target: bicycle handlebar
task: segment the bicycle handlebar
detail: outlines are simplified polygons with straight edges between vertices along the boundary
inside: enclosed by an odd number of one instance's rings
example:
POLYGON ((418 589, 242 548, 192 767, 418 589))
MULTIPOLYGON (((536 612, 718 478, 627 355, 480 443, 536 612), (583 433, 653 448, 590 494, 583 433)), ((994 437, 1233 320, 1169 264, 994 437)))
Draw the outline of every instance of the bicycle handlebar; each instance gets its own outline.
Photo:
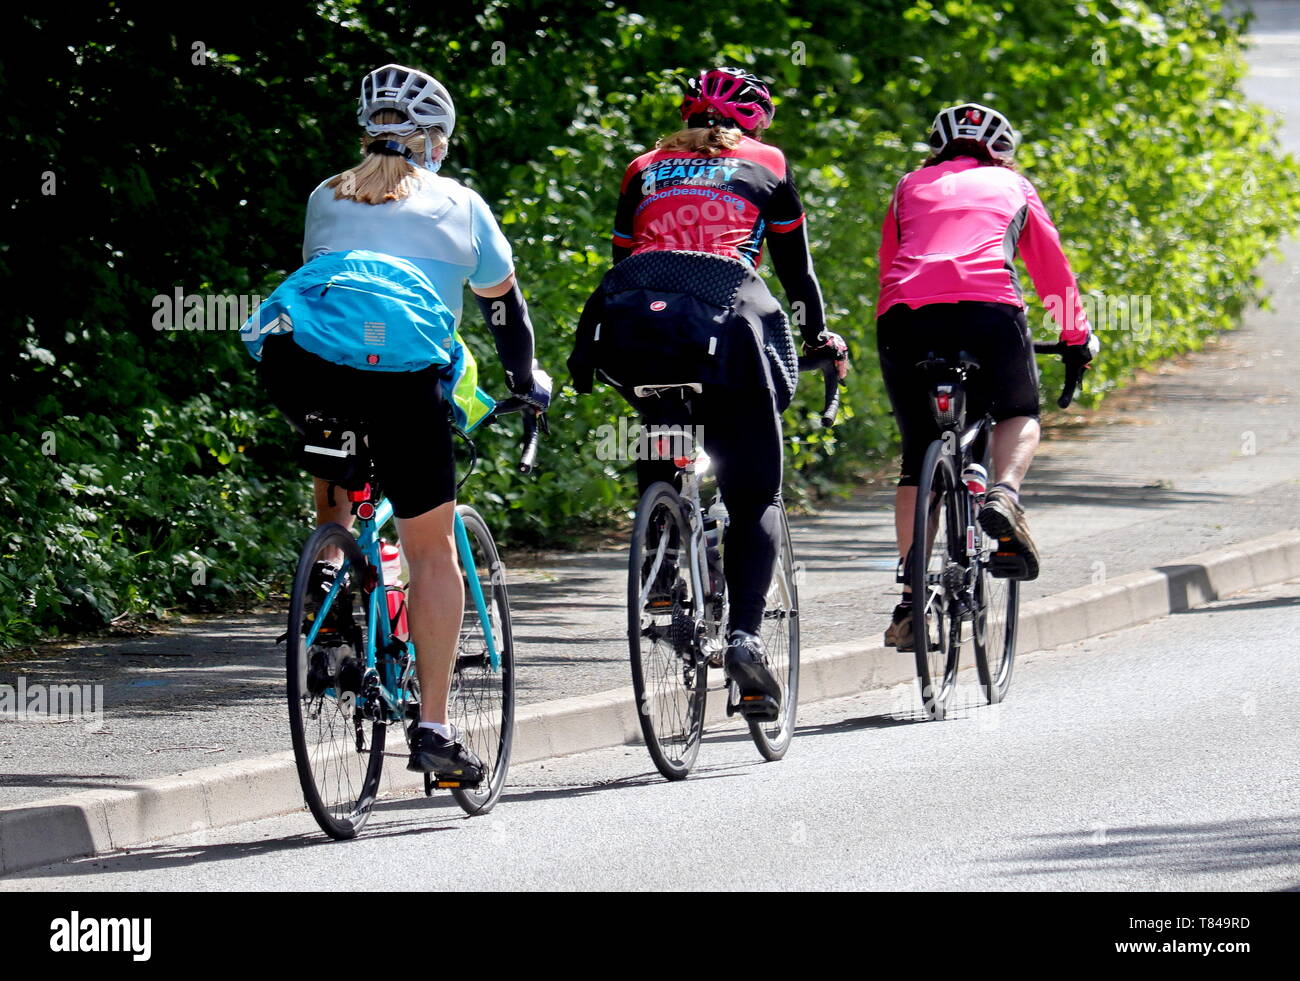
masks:
POLYGON ((833 356, 820 356, 818 357, 798 357, 798 368, 800 372, 818 370, 822 371, 824 382, 824 405, 821 415, 821 423, 824 428, 834 427, 839 409, 840 400, 839 389, 841 382, 838 374, 837 361, 833 356))
POLYGON ((1065 363, 1066 371, 1062 392, 1057 401, 1057 406, 1063 409, 1069 407, 1078 388, 1080 387, 1083 375, 1087 368, 1087 363, 1070 358, 1071 351, 1077 347, 1060 342, 1051 343, 1035 342, 1033 346, 1034 354, 1054 354, 1060 356, 1065 363))
POLYGON ((523 413, 523 431, 518 472, 522 474, 529 474, 535 465, 541 434, 550 432, 545 413, 538 410, 532 405, 516 395, 496 404, 491 415, 496 416, 519 412, 523 413))

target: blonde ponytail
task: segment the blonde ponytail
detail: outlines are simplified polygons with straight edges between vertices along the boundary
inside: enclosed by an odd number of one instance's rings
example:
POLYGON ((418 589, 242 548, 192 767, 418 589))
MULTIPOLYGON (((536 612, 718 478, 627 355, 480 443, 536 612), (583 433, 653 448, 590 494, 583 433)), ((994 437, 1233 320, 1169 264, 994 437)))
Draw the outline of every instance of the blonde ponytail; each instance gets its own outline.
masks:
POLYGON ((713 157, 734 149, 738 146, 743 135, 739 129, 711 126, 687 128, 657 141, 656 150, 676 151, 713 157))
MULTIPOLYGON (((418 168, 405 157, 387 154, 367 154, 367 147, 376 140, 394 140, 401 143, 418 159, 423 159, 426 151, 424 132, 417 132, 404 137, 388 134, 373 136, 364 133, 359 143, 364 159, 354 167, 332 178, 326 186, 335 189, 335 199, 347 199, 373 205, 403 199, 411 193, 413 180, 417 179, 418 168)), ((404 121, 405 117, 394 110, 384 110, 374 115, 373 123, 396 123, 404 121)), ((439 128, 427 131, 434 155, 447 143, 446 137, 439 128)))

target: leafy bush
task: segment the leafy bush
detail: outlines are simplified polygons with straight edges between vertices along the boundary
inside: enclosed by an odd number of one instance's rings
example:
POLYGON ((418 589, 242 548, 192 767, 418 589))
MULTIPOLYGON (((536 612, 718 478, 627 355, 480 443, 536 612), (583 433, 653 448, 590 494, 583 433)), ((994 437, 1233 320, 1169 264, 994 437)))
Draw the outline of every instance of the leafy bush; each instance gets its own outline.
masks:
MULTIPOLYGON (((548 0, 439 6, 436 23, 403 4, 304 3, 222 8, 220 21, 139 21, 121 4, 69 19, 24 12, 3 39, 10 147, 10 243, 0 243, 0 279, 9 288, 3 337, 9 377, 0 411, 0 501, 9 517, 0 564, 0 645, 56 630, 92 627, 125 613, 216 607, 282 586, 305 526, 307 489, 287 458, 285 428, 258 388, 234 333, 154 329, 154 297, 173 293, 265 294, 300 261, 302 210, 312 186, 356 158, 351 102, 361 73, 388 60, 423 65, 447 82, 461 113, 446 171, 479 189, 493 205, 511 242, 539 332, 542 364, 561 375, 578 309, 607 266, 609 224, 625 163, 676 126, 674 72, 712 63, 744 63, 775 80, 779 111, 770 138, 788 152, 801 186, 832 325, 849 338, 857 367, 844 401, 848 422, 831 435, 810 428, 820 392, 813 379, 787 419, 795 495, 829 488, 887 457, 896 439, 874 357, 877 229, 894 182, 923 158, 922 138, 937 107, 965 98, 999 105, 1027 135, 1019 160, 1054 215, 1084 291, 1149 297, 1153 324, 1145 331, 1105 329, 1091 400, 1140 367, 1230 327, 1257 294, 1256 264, 1300 214, 1300 171, 1278 148, 1270 120, 1242 96, 1241 24, 1209 0, 942 0, 754 0, 739 11, 666 2, 592 5, 548 0), (39 248, 16 243, 39 232, 39 248)), ((485 460, 466 495, 486 505, 500 537, 514 544, 555 544, 626 514, 633 501, 623 465, 595 459, 593 433, 627 411, 610 391, 557 400, 542 472, 523 480, 512 473, 514 423, 497 424, 479 443, 485 460)), ((465 330, 482 364, 495 362, 471 304, 465 330)))

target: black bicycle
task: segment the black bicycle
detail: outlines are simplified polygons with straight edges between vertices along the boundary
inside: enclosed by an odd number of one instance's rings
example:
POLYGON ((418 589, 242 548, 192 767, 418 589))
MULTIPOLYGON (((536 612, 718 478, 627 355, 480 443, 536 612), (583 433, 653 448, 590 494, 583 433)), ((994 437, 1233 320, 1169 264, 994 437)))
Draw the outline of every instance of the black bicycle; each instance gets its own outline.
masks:
MULTIPOLYGON (((1019 582, 993 576, 989 570, 996 558, 998 542, 985 535, 975 519, 986 489, 995 483, 990 436, 995 424, 988 414, 968 425, 966 418, 966 383, 981 366, 970 354, 960 351, 954 361, 932 355, 918 365, 926 378, 932 414, 942 433, 928 448, 920 473, 913 529, 913 545, 900 574, 900 581, 911 585, 914 653, 924 708, 930 719, 943 720, 954 689, 963 642, 972 642, 980 684, 990 705, 1002 701, 1010 686, 1017 638, 1019 582)), ((1034 354, 1059 354, 1066 362, 1066 377, 1057 405, 1068 408, 1086 366, 1067 357, 1068 347, 1062 343, 1034 343, 1034 354)))
MULTIPOLYGON (((629 559, 628 627, 633 685, 640 725, 650 755, 660 773, 669 780, 685 779, 696 760, 704 729, 709 669, 724 667, 728 610, 721 543, 726 517, 719 492, 712 491, 712 503, 705 508, 701 485, 709 470, 709 461, 688 430, 664 427, 654 434, 658 456, 675 461, 678 487, 663 481, 650 485, 639 500, 629 559)), ((758 751, 768 762, 783 758, 794 735, 799 680, 799 628, 796 571, 789 532, 783 509, 779 544, 761 627, 761 640, 772 672, 782 689, 775 718, 762 696, 743 696, 735 683, 728 680, 712 690, 727 690, 727 714, 744 717, 758 751)), ((831 428, 838 412, 840 383, 834 359, 799 358, 800 371, 821 370, 826 395, 820 423, 831 428)), ((637 397, 688 398, 703 391, 700 382, 636 386, 637 397)))

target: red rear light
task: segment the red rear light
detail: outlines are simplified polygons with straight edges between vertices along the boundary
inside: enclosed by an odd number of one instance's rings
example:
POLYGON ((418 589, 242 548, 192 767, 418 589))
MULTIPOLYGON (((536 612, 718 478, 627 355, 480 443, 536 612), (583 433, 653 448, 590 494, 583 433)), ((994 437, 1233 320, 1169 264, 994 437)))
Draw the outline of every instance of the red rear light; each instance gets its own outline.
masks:
POLYGON ((950 409, 950 395, 942 394, 936 397, 938 409, 943 412, 948 412, 950 409))
POLYGON ((371 495, 371 489, 368 482, 362 490, 349 490, 347 493, 348 500, 351 502, 362 502, 368 500, 371 495))
POLYGON ((673 458, 674 465, 680 469, 686 469, 692 461, 688 456, 677 456, 673 458))

